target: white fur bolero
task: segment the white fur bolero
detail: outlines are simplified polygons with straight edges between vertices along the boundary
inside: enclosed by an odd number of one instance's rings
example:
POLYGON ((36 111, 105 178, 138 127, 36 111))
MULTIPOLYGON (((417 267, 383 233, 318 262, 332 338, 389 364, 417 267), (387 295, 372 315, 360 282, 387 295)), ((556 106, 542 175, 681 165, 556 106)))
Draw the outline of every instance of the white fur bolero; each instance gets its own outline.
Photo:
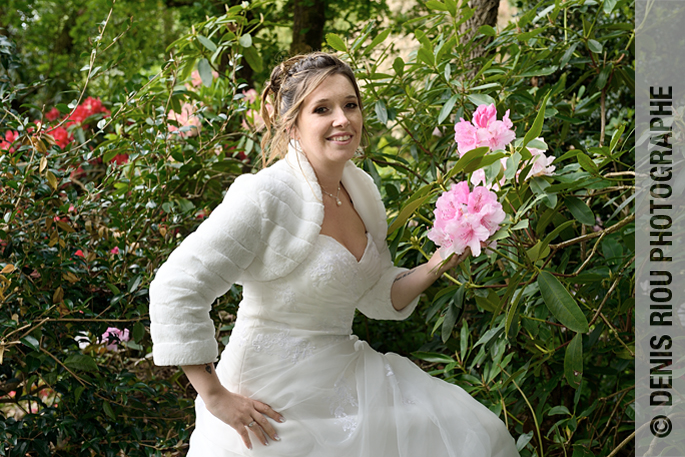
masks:
MULTIPOLYGON (((151 327, 154 360, 157 365, 191 365, 215 362, 219 353, 214 327, 209 315, 212 303, 229 290, 232 284, 253 281, 270 281, 287 275, 309 255, 320 232, 324 214, 320 187, 313 170, 303 154, 291 150, 285 158, 255 174, 241 175, 229 188, 224 199, 194 233, 188 236, 159 269, 149 288, 151 327)), ((416 306, 418 298, 401 311, 394 310, 390 298, 390 290, 396 275, 405 270, 393 266, 385 239, 387 230, 386 213, 378 191, 371 177, 349 161, 343 171, 342 182, 350 196, 358 213, 379 249, 385 270, 379 281, 360 301, 357 308, 370 318, 399 320, 406 318, 416 306)))

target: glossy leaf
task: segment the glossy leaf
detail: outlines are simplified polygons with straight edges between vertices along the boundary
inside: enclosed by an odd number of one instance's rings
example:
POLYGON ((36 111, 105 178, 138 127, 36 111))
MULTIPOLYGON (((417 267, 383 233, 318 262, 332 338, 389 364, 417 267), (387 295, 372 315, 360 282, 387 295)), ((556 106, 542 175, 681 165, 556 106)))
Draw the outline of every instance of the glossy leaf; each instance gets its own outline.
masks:
POLYGON ((567 346, 564 359, 564 374, 569 384, 574 388, 578 388, 581 382, 583 373, 583 355, 582 334, 578 332, 573 338, 568 346, 567 346))
POLYGON ((569 196, 564 199, 564 202, 568 208, 575 218, 577 220, 583 224, 592 226, 596 224, 595 217, 591 209, 581 200, 575 197, 569 196))
POLYGON ((589 332, 588 322, 585 316, 575 300, 565 287, 561 284, 557 278, 547 271, 541 271, 538 277, 537 282, 541 292, 544 301, 550 311, 557 319, 561 324, 576 332, 589 332))

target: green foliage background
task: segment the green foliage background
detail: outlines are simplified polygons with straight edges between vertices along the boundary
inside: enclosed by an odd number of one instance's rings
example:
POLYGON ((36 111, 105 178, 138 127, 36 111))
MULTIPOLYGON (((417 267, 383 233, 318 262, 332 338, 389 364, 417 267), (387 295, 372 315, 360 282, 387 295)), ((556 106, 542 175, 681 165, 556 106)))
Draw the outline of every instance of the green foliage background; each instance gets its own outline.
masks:
MULTIPOLYGON (((357 68, 372 142, 358 163, 376 179, 389 213, 389 243, 399 265, 414 266, 435 248, 426 236, 437 195, 479 168, 506 181, 498 193, 509 220, 496 251, 471 259, 428 291, 421 307, 409 320, 398 324, 355 319, 355 331, 378 349, 410 355, 432 374, 463 387, 506 421, 524 456, 631 455, 633 423, 634 189, 634 60, 632 3, 621 0, 520 3, 521 12, 501 31, 484 25, 470 41, 457 31, 472 12, 465 2, 430 0, 396 22, 361 21, 343 34, 329 34, 326 43, 357 68), (455 121, 470 117, 480 103, 495 103, 500 116, 509 108, 519 141, 502 155, 511 161, 508 175, 499 169, 499 154, 478 150, 459 158, 452 134, 455 121), (527 144, 542 136, 555 158, 556 174, 519 181, 512 172, 529 166, 527 144), (394 34, 410 35, 418 47, 409 53, 393 45, 394 34), (469 63, 472 47, 486 46, 485 56, 469 63)), ((184 455, 193 420, 191 389, 179 371, 151 364, 147 287, 157 267, 215 205, 236 176, 260 168, 259 131, 241 124, 256 106, 242 92, 260 84, 285 47, 277 33, 271 4, 237 5, 207 18, 186 14, 193 28, 158 43, 126 30, 129 23, 110 19, 125 16, 134 3, 118 2, 108 22, 109 7, 103 2, 87 2, 89 15, 79 16, 83 59, 66 61, 54 55, 64 81, 44 70, 46 52, 37 41, 52 27, 49 14, 34 35, 14 32, 0 38, 0 134, 10 129, 21 134, 11 150, 0 151, 0 373, 1 455, 184 455), (83 93, 100 97, 112 112, 110 117, 95 116, 69 128, 76 140, 63 150, 34 121, 55 104, 65 115, 77 106, 83 93), (184 103, 194 104, 203 129, 197 136, 169 133, 169 111, 181 112, 184 103), (111 326, 130 329, 133 338, 118 352, 106 351, 97 338, 111 326), (198 88, 186 84, 196 68, 203 82, 198 88), (151 59, 166 44, 173 53, 164 60, 151 59), (117 55, 117 47, 140 49, 141 55, 117 55), (41 391, 52 390, 60 401, 46 401, 41 391), (91 344, 81 350, 75 337, 87 336, 91 344), (125 165, 113 160, 123 153, 129 157, 125 165)), ((219 341, 228 341, 240 292, 234 287, 213 309, 219 341)), ((147 14, 136 11, 134 23, 158 12, 161 4, 152 2, 147 14)))

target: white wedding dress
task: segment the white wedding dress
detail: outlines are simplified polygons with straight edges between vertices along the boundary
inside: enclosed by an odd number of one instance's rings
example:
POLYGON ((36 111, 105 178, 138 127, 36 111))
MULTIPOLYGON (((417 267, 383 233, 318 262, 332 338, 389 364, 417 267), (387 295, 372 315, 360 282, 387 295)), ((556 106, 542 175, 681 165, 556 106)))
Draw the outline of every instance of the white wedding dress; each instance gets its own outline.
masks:
POLYGON ((265 402, 286 418, 285 424, 271 422, 282 440, 265 447, 250 433, 254 449, 248 450, 235 430, 210 414, 199 397, 196 401, 196 428, 191 437, 189 456, 372 457, 518 457, 514 441, 501 420, 462 389, 428 375, 406 358, 393 354, 381 354, 350 333, 356 303, 378 280, 383 271, 378 251, 370 235, 364 254, 359 261, 343 246, 331 237, 319 235, 314 248, 308 258, 284 278, 268 282, 246 282, 235 327, 216 370, 222 383, 231 391, 265 402))

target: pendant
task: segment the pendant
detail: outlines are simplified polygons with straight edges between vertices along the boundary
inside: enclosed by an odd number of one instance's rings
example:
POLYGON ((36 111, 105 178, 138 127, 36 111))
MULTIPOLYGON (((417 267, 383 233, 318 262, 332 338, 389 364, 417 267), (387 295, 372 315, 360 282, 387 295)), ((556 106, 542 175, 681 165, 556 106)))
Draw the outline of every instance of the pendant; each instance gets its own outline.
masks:
POLYGON ((338 207, 342 206, 342 201, 338 198, 336 196, 336 202, 337 206, 340 206, 338 207))

